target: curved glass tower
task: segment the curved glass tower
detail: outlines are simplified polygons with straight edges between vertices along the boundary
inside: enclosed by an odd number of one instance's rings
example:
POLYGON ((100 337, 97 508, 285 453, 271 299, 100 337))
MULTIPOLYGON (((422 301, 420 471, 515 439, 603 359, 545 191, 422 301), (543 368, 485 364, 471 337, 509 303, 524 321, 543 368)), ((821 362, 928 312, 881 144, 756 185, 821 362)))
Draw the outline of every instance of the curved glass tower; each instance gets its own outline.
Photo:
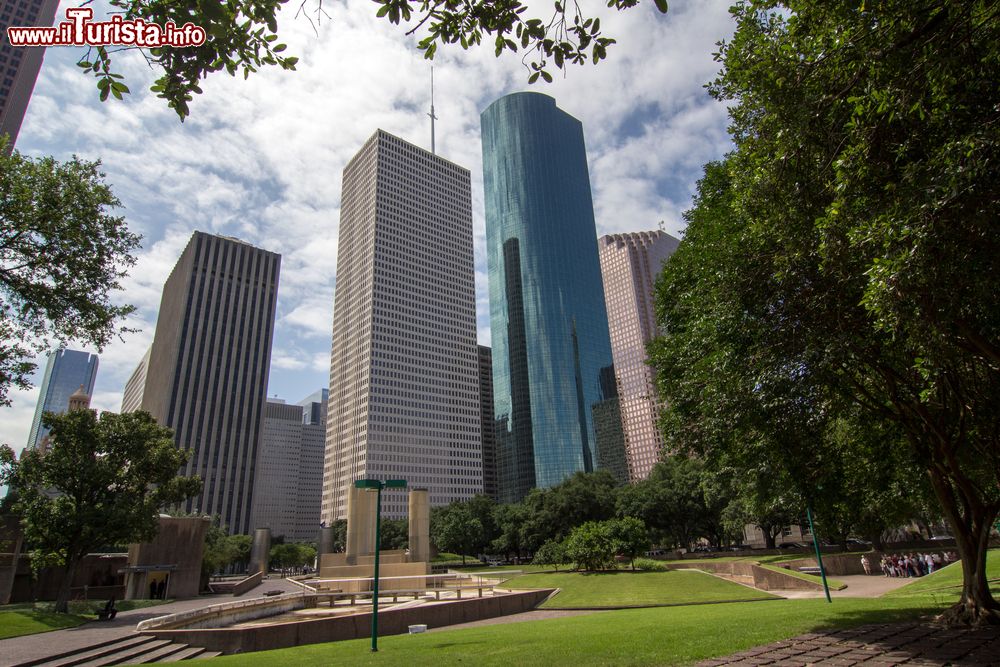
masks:
POLYGON ((605 467, 624 477, 624 451, 583 132, 581 122, 559 109, 551 97, 535 93, 513 93, 494 102, 481 114, 493 360, 494 406, 500 501, 516 502, 533 487, 550 487, 576 472, 605 467))

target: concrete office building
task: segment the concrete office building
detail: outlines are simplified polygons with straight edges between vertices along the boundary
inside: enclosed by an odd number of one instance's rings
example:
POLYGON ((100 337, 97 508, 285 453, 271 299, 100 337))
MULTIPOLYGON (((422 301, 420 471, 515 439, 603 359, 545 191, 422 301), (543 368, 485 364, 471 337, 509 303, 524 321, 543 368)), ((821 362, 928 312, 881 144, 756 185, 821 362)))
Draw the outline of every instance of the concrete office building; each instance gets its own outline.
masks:
POLYGON ((615 371, 620 401, 630 481, 646 479, 659 457, 664 443, 657 424, 660 406, 656 391, 653 371, 647 364, 646 346, 658 333, 654 309, 653 291, 656 278, 664 264, 680 243, 677 239, 661 231, 606 235, 599 239, 599 248, 615 371))
POLYGON ((121 413, 132 412, 141 409, 151 348, 147 348, 147 350, 139 364, 131 375, 124 388, 121 409, 121 413))
POLYGON ((44 47, 12 47, 8 39, 6 29, 12 26, 52 26, 58 6, 58 0, 0 0, 0 136, 9 135, 8 152, 15 143, 46 51, 44 47))
POLYGON ((478 345, 480 402, 483 470, 483 493, 495 500, 499 499, 496 460, 496 441, 494 432, 493 411, 492 354, 490 347, 478 345))
POLYGON ((138 377, 145 366, 145 379, 138 408, 150 412, 159 423, 174 429, 177 447, 190 450, 190 458, 180 474, 200 476, 204 482, 202 494, 186 502, 185 511, 219 516, 232 533, 249 534, 253 487, 265 405, 281 256, 236 239, 195 232, 164 285, 152 347, 132 377, 138 377))
MULTIPOLYGON (((411 487, 428 488, 431 506, 466 499, 483 490, 476 335, 470 171, 378 129, 344 169, 334 312, 322 517, 326 523, 347 517, 347 491, 358 478, 405 479, 411 487)), ((405 493, 383 493, 383 516, 402 519, 408 511, 405 493)))
POLYGON ((481 115, 493 361, 494 409, 501 502, 519 501, 532 487, 551 487, 578 471, 591 471, 605 462, 623 460, 623 443, 613 427, 596 429, 595 409, 604 423, 614 411, 614 383, 602 382, 613 369, 582 123, 558 108, 551 97, 535 93, 513 93, 494 102, 481 115))
POLYGON ((314 541, 319 530, 326 428, 325 418, 328 393, 325 389, 292 406, 271 398, 267 402, 263 425, 263 434, 257 462, 251 515, 252 528, 268 528, 273 536, 282 536, 289 541, 314 541))
POLYGON ((48 355, 46 366, 27 444, 28 449, 37 448, 49 431, 42 424, 42 416, 44 412, 65 413, 68 409, 70 397, 82 387, 83 393, 92 396, 99 363, 98 355, 69 349, 57 349, 48 355))

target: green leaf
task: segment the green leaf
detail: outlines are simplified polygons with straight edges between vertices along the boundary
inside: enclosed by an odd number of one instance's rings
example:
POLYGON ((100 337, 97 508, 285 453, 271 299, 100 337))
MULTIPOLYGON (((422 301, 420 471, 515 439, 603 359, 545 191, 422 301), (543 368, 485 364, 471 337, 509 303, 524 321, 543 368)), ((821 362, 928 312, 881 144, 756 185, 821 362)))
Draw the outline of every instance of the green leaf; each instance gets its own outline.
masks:
POLYGON ((665 14, 668 12, 668 0, 654 0, 655 5, 657 9, 660 13, 665 14))

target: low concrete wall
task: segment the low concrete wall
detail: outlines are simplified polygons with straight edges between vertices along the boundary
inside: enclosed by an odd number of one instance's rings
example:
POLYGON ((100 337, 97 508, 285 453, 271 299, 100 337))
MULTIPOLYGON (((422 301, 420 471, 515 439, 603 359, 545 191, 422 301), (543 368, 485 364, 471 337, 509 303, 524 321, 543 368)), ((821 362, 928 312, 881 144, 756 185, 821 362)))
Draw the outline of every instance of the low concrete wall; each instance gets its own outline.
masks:
POLYGON ((797 578, 791 575, 768 569, 747 561, 721 561, 723 562, 695 563, 672 562, 668 565, 670 569, 699 569, 709 573, 763 590, 822 590, 822 583, 797 578))
POLYGON ((315 597, 310 598, 294 593, 278 597, 249 599, 224 603, 150 619, 141 622, 136 626, 139 631, 156 631, 182 628, 186 630, 198 628, 212 628, 223 627, 250 620, 272 616, 315 605, 315 597))
MULTIPOLYGON (((228 654, 267 650, 371 636, 371 613, 245 628, 152 630, 143 632, 157 637, 228 654)), ((546 589, 402 608, 391 608, 379 612, 379 636, 407 633, 409 625, 426 624, 429 628, 440 627, 529 611, 533 609, 552 593, 552 589, 546 589)))
POLYGON ((260 585, 265 572, 259 571, 238 582, 232 587, 232 596, 239 596, 260 585))

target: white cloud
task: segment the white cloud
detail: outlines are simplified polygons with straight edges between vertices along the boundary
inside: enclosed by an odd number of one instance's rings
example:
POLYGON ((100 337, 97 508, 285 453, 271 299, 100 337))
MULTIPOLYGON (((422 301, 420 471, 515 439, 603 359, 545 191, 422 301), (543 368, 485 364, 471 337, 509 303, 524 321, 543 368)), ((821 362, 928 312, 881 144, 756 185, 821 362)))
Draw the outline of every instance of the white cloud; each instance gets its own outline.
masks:
MULTIPOLYGON (((374 17, 377 6, 366 0, 349 0, 324 7, 332 15, 315 32, 306 19, 292 20, 298 5, 287 7, 279 23, 289 53, 300 56, 298 71, 264 70, 248 79, 213 74, 191 105, 192 116, 182 124, 164 102, 147 91, 153 76, 137 53, 115 55, 133 93, 123 102, 99 103, 94 78, 83 75, 75 64, 80 54, 77 49, 49 49, 18 143, 21 152, 102 159, 107 178, 125 206, 124 216, 145 241, 121 298, 139 309, 128 324, 143 330, 103 350, 95 398, 112 405, 152 338, 163 283, 194 229, 232 235, 283 255, 270 391, 297 400, 327 383, 342 170, 348 161, 377 127, 429 148, 429 65, 401 29, 374 17)), ((727 0, 673 2, 668 16, 660 16, 649 2, 622 13, 598 7, 605 33, 618 39, 605 63, 574 68, 550 85, 530 88, 548 94, 584 124, 599 232, 652 229, 660 219, 676 234, 703 162, 720 157, 728 146, 724 108, 710 100, 702 87, 718 69, 711 56, 716 41, 731 32, 727 0)), ((445 48, 434 61, 438 153, 472 171, 479 342, 490 343, 479 114, 497 96, 529 88, 518 55, 495 58, 489 44, 476 49, 445 48)), ((14 406, 4 411, 4 428, 25 439, 36 395, 31 392, 12 393, 14 406)))

